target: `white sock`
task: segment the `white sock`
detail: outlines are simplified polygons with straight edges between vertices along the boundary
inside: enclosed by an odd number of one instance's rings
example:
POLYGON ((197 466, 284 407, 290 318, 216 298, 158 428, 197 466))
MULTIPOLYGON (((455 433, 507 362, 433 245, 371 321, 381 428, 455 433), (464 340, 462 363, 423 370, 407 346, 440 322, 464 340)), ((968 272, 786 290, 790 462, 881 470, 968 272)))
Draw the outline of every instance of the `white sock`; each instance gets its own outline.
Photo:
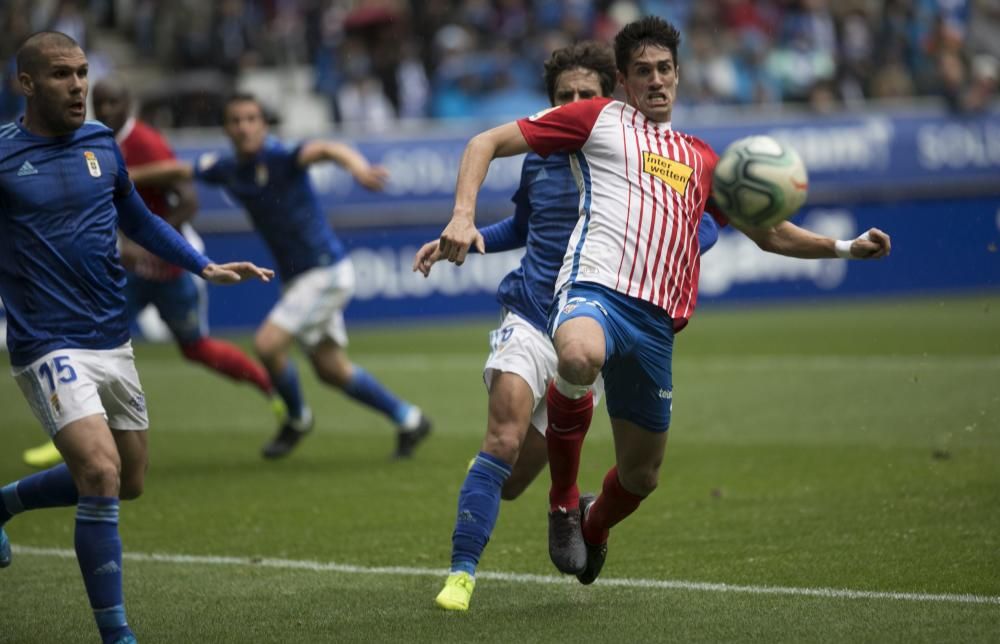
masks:
POLYGON ((563 378, 558 372, 554 379, 555 386, 558 391, 566 397, 574 400, 579 399, 587 395, 590 390, 590 385, 579 385, 571 383, 563 378))

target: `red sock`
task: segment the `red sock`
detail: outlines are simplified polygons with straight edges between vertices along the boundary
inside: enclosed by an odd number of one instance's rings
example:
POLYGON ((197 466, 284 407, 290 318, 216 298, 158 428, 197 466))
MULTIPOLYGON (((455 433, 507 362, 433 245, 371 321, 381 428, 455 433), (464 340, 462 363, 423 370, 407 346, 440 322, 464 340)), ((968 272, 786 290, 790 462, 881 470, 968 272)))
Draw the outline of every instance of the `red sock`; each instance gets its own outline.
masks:
POLYGON ((557 390, 553 381, 547 391, 548 423, 546 431, 546 438, 551 484, 549 496, 550 500, 550 509, 554 511, 561 507, 568 510, 577 508, 579 504, 579 493, 577 482, 581 450, 585 436, 589 428, 593 412, 593 396, 591 391, 583 397, 575 400, 567 397, 557 390))
POLYGON ((645 497, 639 496, 628 491, 622 486, 618 476, 618 470, 616 465, 610 469, 604 479, 602 491, 589 510, 582 529, 585 542, 595 545, 605 543, 608 538, 610 529, 636 510, 645 497))
POLYGON ((272 391, 272 384, 266 371, 245 354, 236 346, 228 342, 213 338, 205 337, 191 343, 183 344, 180 347, 184 356, 191 361, 198 362, 219 373, 238 381, 243 381, 251 383, 266 395, 270 395, 272 391))

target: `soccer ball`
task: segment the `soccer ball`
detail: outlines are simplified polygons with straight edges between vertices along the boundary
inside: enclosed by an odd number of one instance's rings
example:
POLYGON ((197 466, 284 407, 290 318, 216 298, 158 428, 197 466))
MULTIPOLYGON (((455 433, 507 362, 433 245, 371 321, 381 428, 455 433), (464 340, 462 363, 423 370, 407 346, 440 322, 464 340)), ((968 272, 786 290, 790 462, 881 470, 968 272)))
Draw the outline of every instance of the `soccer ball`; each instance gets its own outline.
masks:
POLYGON ((736 141, 729 145, 720 158, 714 170, 712 196, 723 213, 737 224, 753 227, 767 228, 787 219, 803 205, 807 197, 808 177, 804 163, 793 148, 768 136, 750 136, 736 141))

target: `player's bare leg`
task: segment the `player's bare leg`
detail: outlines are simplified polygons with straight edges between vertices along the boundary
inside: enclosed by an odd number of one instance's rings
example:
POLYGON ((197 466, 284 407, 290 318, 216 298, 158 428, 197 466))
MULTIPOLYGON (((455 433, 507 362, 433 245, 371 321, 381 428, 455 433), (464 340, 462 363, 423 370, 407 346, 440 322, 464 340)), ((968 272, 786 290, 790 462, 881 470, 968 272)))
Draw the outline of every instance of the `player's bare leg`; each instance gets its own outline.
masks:
POLYGON ((277 458, 287 455, 312 428, 314 423, 312 412, 304 401, 297 371, 288 353, 295 338, 290 332, 269 321, 265 321, 258 330, 254 339, 254 350, 269 375, 275 391, 285 404, 287 415, 274 438, 263 447, 264 458, 277 458))
POLYGON ((436 605, 447 610, 464 611, 468 609, 475 583, 475 573, 481 556, 491 536, 499 511, 502 490, 519 456, 526 434, 535 432, 530 427, 535 397, 530 387, 521 376, 506 372, 497 372, 493 377, 490 388, 487 432, 480 451, 470 465, 459 494, 455 526, 452 537, 451 569, 444 586, 436 598, 436 605))
POLYGON ((577 482, 581 450, 593 413, 593 394, 590 388, 597 378, 605 359, 605 341, 603 328, 596 320, 586 317, 575 317, 562 323, 555 333, 554 344, 558 358, 558 374, 549 386, 547 394, 548 418, 546 438, 551 480, 549 522, 549 546, 550 558, 559 570, 568 574, 579 574, 586 566, 586 551, 580 528, 579 493, 577 482))
POLYGON ((356 401, 385 415, 395 423, 397 432, 397 443, 393 458, 409 458, 417 445, 427 437, 431 430, 431 423, 417 407, 397 397, 372 375, 360 366, 351 362, 345 349, 330 338, 325 338, 309 351, 309 356, 316 374, 324 383, 337 388, 356 401))
POLYGON ((592 584, 599 574, 606 558, 609 530, 637 509, 642 500, 656 489, 668 436, 667 432, 652 432, 624 419, 611 419, 616 453, 616 464, 605 476, 601 493, 594 498, 586 494, 581 501, 584 511, 583 534, 587 550, 587 567, 577 578, 584 584, 592 584))
POLYGON ((526 433, 510 476, 504 484, 501 493, 501 498, 507 501, 517 499, 538 476, 548 463, 547 444, 543 433, 530 426, 526 433))

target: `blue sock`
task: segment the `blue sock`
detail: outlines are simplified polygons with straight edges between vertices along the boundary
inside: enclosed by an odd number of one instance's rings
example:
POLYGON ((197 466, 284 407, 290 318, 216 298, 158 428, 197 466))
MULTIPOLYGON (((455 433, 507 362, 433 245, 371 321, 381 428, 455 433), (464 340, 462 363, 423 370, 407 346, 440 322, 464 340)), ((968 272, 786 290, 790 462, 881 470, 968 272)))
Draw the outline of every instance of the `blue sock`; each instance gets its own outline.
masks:
POLYGON ((304 409, 304 401, 296 367, 291 360, 287 360, 285 368, 280 374, 270 374, 274 388, 285 404, 290 418, 301 419, 304 409))
POLYGON ((381 383, 365 370, 355 365, 353 369, 353 375, 350 381, 344 385, 343 391, 353 399, 377 410, 389 417, 398 425, 404 424, 412 406, 398 398, 385 388, 381 383))
POLYGON ((78 493, 67 466, 63 463, 52 468, 33 474, 0 489, 0 525, 4 524, 14 515, 26 510, 77 505, 78 493))
POLYGON ((491 536, 499 511, 502 486, 511 473, 511 466, 484 452, 479 452, 468 472, 459 494, 457 517, 452 539, 453 544, 451 566, 453 572, 462 571, 474 575, 483 551, 491 536))
POLYGON ((118 531, 119 500, 115 497, 81 496, 77 506, 75 540, 75 549, 89 600, 103 641, 110 642, 130 633, 125 616, 122 586, 122 546, 118 531))

